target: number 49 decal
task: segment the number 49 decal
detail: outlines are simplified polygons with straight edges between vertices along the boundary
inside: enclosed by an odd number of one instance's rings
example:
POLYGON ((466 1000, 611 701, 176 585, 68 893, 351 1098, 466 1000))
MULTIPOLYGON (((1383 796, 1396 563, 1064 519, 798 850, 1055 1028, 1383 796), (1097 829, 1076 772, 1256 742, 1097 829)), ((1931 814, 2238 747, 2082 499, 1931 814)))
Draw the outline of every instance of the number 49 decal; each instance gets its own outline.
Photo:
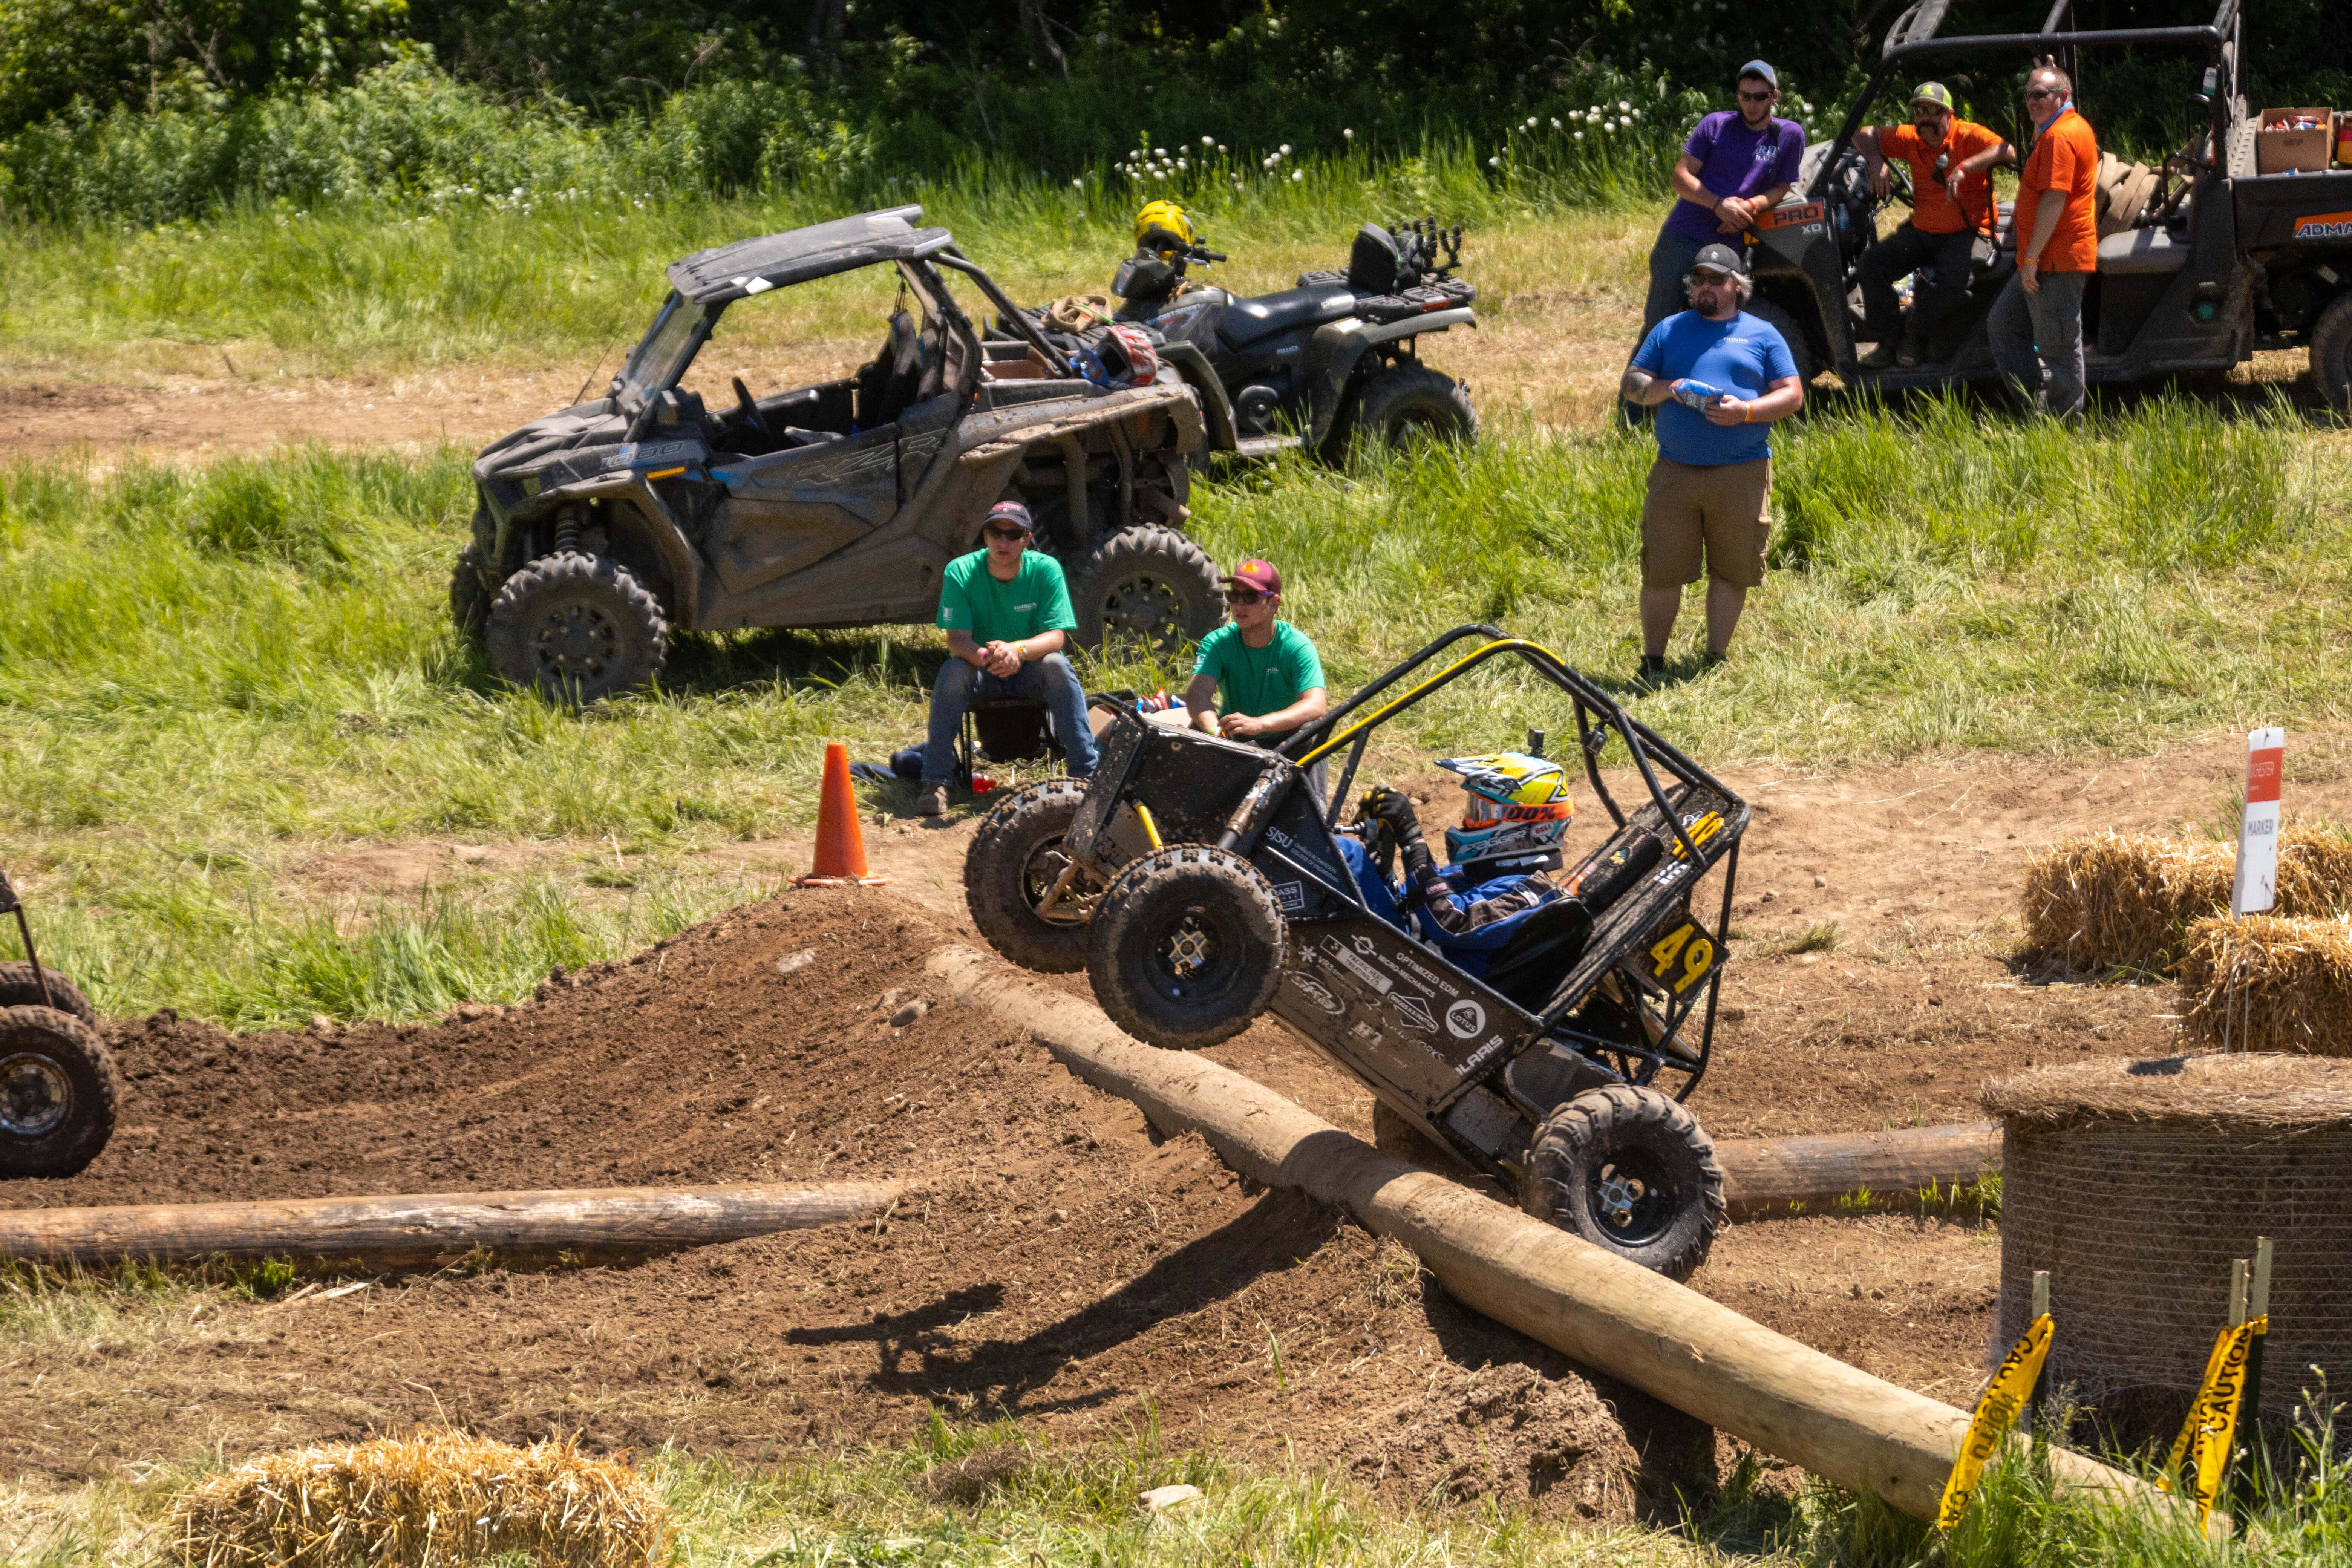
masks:
POLYGON ((1685 921, 1650 948, 1649 952, 1654 962, 1653 977, 1666 984, 1677 996, 1709 974, 1717 960, 1715 945, 1694 923, 1685 921))

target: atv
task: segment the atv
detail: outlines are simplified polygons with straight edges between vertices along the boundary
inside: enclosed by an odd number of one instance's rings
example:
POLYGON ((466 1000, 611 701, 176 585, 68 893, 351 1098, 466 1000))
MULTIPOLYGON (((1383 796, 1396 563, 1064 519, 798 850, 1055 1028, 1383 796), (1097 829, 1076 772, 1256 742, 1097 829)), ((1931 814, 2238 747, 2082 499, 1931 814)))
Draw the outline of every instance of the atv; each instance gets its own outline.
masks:
POLYGON ((973 548, 991 504, 1021 498, 1036 517, 1039 542, 1065 564, 1081 645, 1126 636, 1164 651, 1205 633, 1222 617, 1221 579, 1207 556, 1184 535, 1192 455, 1203 440, 1200 399, 1172 369, 1102 384, 1086 379, 939 227, 916 227, 922 209, 909 205, 698 251, 667 268, 672 291, 603 396, 537 420, 483 449, 472 469, 479 502, 450 587, 451 614, 502 678, 571 702, 591 702, 655 680, 675 631, 928 622, 936 613, 943 568, 973 548), (711 407, 681 383, 734 305, 867 268, 890 269, 898 290, 878 353, 847 377, 756 393, 744 378, 761 352, 734 332, 717 340, 732 361, 732 406, 711 407), (985 342, 950 284, 965 279, 1015 331, 985 342))
POLYGON ((1229 1038, 1266 1011, 1365 1083, 1389 1116, 1517 1193, 1525 1210, 1677 1279, 1699 1267, 1725 1217, 1723 1179, 1709 1140, 1683 1105, 1708 1066, 1746 804, 1551 652, 1484 625, 1451 631, 1275 751, 1142 721, 1123 704, 1105 701, 1100 763, 1091 781, 1045 780, 1008 795, 984 819, 966 859, 966 896, 975 924, 1002 955, 1036 971, 1087 971, 1097 1000, 1123 1030, 1161 1048, 1195 1049, 1229 1038), (1338 843, 1346 795, 1372 731, 1471 670, 1515 657, 1569 698, 1587 777, 1615 830, 1474 975, 1373 910, 1338 843), (1623 746, 1648 797, 1629 813, 1609 792, 1597 763, 1612 742, 1623 746), (1344 750, 1347 763, 1328 808, 1305 785, 1303 769, 1344 750), (1705 878, 1722 870, 1713 926, 1696 900, 1705 878), (1471 637, 1482 644, 1425 674, 1437 657, 1471 637))
POLYGON ((81 1171, 104 1149, 114 1128, 121 1079, 110 1052, 97 1033, 92 1005, 70 980, 40 963, 22 902, 4 870, 0 870, 0 914, 14 914, 26 958, 0 963, 0 1178, 65 1177, 81 1171))
POLYGON ((1336 462, 1356 437, 1393 447, 1415 437, 1464 441, 1474 439, 1478 424, 1465 385, 1424 364, 1417 355, 1420 336, 1475 325, 1475 287, 1458 278, 1462 233, 1428 220, 1388 229, 1367 224, 1355 238, 1346 270, 1303 273, 1293 290, 1240 299, 1219 288, 1190 284, 1187 271, 1228 258, 1170 229, 1147 231, 1111 284, 1123 300, 1113 320, 1150 326, 1165 339, 1160 352, 1202 395, 1212 451, 1248 459, 1297 447, 1336 462))

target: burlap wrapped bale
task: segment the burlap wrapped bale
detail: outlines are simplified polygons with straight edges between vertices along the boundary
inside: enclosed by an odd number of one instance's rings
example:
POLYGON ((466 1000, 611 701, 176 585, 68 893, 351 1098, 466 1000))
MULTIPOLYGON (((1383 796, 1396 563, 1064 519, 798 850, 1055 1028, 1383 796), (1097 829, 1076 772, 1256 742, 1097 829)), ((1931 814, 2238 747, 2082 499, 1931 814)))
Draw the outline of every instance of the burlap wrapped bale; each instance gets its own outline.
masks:
POLYGON ((2263 1404, 2272 1414, 2289 1414, 2321 1367, 2332 1390, 2352 1388, 2352 1063, 2269 1053, 2129 1061, 2105 1058, 2032 1071, 1988 1086, 1982 1103, 2004 1122, 2001 1283, 1995 1327, 2000 1348, 2014 1342, 2030 1321, 2032 1273, 2049 1270, 2056 1331, 2048 1365, 2053 1386, 2067 1385, 2127 1443, 2170 1436, 2185 1414, 2226 1310, 2231 1259, 2252 1258, 2260 1236, 2275 1242, 2263 1404))
POLYGON ((2198 921, 2187 931, 2179 973, 2185 1004, 2184 1031, 2194 1042, 2218 1049, 2352 1057, 2352 925, 2342 920, 2305 920, 2251 915, 2242 920, 2212 919, 2198 921))
MULTIPOLYGON (((2229 909, 2234 875, 2235 845, 2220 841, 2187 841, 2110 832, 2064 841, 2028 864, 2022 900, 2027 951, 2060 955, 2075 968, 2168 971, 2180 959, 2188 926, 2229 909)), ((2352 839, 2332 827, 2296 826, 2282 833, 2274 913, 2315 918, 2340 913, 2352 895, 2352 839)))

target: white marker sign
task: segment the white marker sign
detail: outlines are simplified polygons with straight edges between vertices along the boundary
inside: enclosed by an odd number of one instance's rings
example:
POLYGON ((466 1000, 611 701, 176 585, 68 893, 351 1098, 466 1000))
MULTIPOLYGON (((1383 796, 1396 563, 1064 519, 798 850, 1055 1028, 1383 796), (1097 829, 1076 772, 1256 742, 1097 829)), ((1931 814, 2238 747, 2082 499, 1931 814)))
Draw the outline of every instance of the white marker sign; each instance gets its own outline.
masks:
POLYGON ((2267 910, 2274 904, 2284 731, 2281 728, 2263 728, 2251 732, 2248 742, 2248 770, 2232 900, 2233 917, 2267 910))

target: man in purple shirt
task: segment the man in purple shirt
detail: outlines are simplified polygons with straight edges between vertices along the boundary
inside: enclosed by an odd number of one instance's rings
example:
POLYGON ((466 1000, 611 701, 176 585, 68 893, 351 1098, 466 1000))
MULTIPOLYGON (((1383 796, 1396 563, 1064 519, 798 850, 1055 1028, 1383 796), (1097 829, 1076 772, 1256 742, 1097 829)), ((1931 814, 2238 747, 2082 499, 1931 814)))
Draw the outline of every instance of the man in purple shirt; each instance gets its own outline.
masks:
POLYGON ((1701 247, 1718 243, 1739 247, 1759 215, 1777 205, 1799 177, 1805 136, 1800 124, 1772 116, 1780 96, 1775 68, 1759 58, 1743 65, 1737 81, 1738 110, 1710 113, 1693 131, 1671 176, 1678 198, 1652 247, 1643 323, 1644 336, 1663 320, 1685 309, 1685 280, 1701 247))

